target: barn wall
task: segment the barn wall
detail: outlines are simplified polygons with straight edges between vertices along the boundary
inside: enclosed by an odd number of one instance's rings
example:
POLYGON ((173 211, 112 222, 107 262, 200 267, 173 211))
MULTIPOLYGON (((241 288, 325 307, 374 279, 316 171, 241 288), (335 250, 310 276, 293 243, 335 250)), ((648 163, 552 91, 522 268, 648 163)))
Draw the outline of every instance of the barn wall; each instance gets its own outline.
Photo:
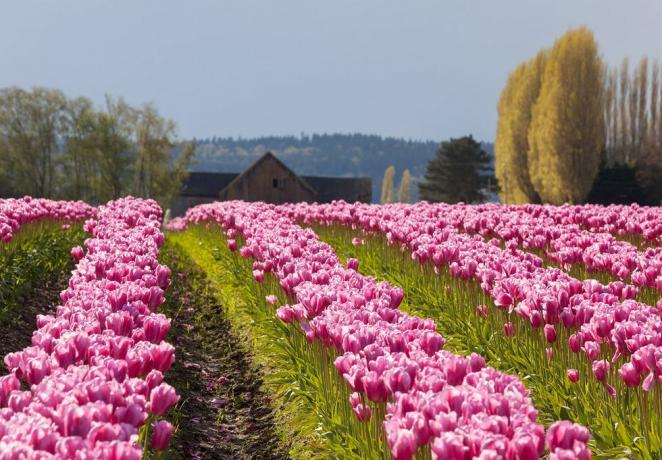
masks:
POLYGON ((171 207, 171 213, 172 217, 183 216, 187 209, 191 208, 200 204, 212 203, 219 200, 218 198, 195 196, 183 196, 179 195, 175 200, 171 207))
POLYGON ((301 183, 293 173, 272 159, 267 158, 252 169, 245 172, 222 193, 221 199, 228 200, 261 201, 277 204, 307 201, 308 202, 314 201, 315 195, 312 191, 305 187, 301 183))

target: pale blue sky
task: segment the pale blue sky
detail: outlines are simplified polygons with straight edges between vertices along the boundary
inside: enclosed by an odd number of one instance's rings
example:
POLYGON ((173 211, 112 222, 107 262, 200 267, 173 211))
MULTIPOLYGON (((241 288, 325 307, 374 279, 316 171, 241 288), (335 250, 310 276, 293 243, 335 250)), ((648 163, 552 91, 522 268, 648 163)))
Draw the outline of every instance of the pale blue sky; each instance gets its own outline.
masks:
POLYGON ((662 58, 662 0, 559 0, 537 1, 491 0, 475 1, 389 0, 239 0, 235 1, 207 0, 107 0, 0 0, 0 86, 17 85, 25 87, 40 85, 61 88, 70 96, 85 95, 100 103, 105 92, 124 97, 132 104, 153 100, 164 115, 177 120, 180 137, 239 136, 325 132, 360 132, 434 140, 471 133, 484 140, 494 139, 497 99, 508 74, 515 66, 573 26, 587 25, 594 31, 604 57, 611 63, 619 63, 624 56, 662 58))

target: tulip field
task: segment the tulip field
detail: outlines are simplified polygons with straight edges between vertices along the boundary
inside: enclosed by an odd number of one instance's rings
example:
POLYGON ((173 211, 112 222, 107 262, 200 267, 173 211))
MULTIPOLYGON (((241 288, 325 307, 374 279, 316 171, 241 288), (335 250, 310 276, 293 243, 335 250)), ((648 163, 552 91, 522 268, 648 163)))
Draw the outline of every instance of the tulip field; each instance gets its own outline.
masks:
POLYGON ((662 208, 633 206, 455 205, 422 203, 378 205, 344 203, 275 205, 234 201, 205 204, 189 209, 185 216, 163 223, 163 211, 154 200, 129 197, 99 205, 25 198, 0 200, 0 353, 0 459, 287 459, 591 459, 661 459, 662 450, 662 208))

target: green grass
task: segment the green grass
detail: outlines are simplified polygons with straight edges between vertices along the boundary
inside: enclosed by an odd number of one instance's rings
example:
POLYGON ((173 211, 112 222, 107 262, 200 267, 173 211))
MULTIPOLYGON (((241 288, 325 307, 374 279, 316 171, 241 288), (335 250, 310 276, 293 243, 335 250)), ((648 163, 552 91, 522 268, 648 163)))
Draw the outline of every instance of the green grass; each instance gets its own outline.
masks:
POLYGON ((63 222, 57 221, 44 220, 24 225, 9 244, 0 243, 0 319, 12 312, 14 308, 19 308, 21 299, 29 292, 31 288, 47 278, 51 274, 60 272, 68 269, 72 262, 70 251, 73 246, 82 244, 86 235, 81 224, 74 224, 68 229, 62 229, 63 222))

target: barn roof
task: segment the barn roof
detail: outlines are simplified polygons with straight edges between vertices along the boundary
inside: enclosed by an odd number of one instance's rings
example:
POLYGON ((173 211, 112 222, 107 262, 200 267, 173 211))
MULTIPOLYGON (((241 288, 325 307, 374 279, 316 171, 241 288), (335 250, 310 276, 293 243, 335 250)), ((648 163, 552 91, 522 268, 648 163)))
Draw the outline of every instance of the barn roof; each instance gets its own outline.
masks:
POLYGON ((192 196, 211 197, 218 198, 220 191, 233 181, 240 174, 236 173, 208 172, 190 172, 188 177, 184 182, 181 193, 182 196, 192 196))
MULTIPOLYGON (((368 177, 332 177, 310 176, 300 176, 293 174, 302 185, 313 193, 317 202, 323 203, 335 200, 344 200, 348 202, 361 201, 370 203, 372 196, 372 179, 368 177)), ((285 169, 292 171, 269 151, 242 173, 204 172, 190 172, 188 177, 184 182, 180 196, 188 197, 204 197, 218 199, 223 190, 236 180, 240 180, 247 172, 253 169, 268 158, 272 158, 285 169)))
POLYGON ((371 201, 372 193, 372 179, 369 177, 359 177, 355 178, 347 177, 331 177, 309 176, 303 176, 303 179, 313 187, 317 192, 316 201, 321 203, 330 202, 334 200, 345 200, 346 202, 365 201, 371 201))
POLYGON ((301 185, 315 195, 316 191, 303 179, 295 173, 281 161, 271 152, 267 152, 263 155, 250 166, 221 189, 221 194, 226 189, 230 187, 235 183, 240 181, 247 175, 254 170, 258 168, 261 164, 270 159, 274 161, 285 170, 290 172, 301 185))

